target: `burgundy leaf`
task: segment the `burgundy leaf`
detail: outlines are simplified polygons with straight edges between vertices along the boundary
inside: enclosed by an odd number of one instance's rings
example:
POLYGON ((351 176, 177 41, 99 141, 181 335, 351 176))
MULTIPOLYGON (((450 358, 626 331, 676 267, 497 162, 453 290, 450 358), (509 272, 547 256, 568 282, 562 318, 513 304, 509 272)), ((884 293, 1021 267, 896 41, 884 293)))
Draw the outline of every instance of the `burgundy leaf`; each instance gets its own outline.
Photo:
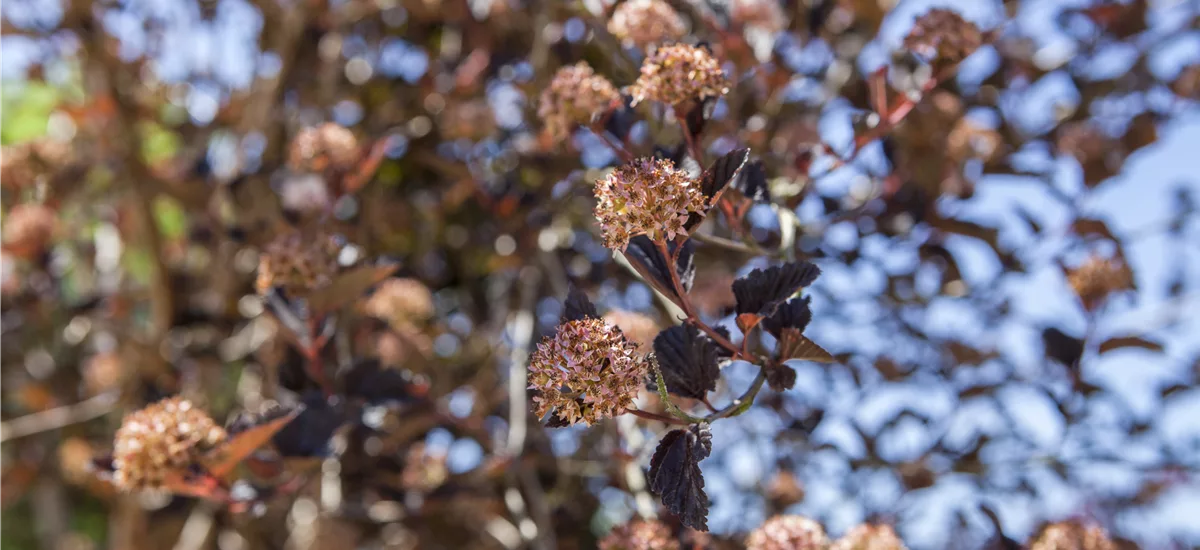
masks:
MULTIPOLYGON (((641 235, 631 239, 625 251, 626 256, 637 271, 648 281, 673 300, 677 298, 671 278, 669 260, 663 256, 655 245, 648 237, 641 235)), ((685 292, 691 288, 695 273, 694 254, 694 244, 689 240, 684 242, 678 256, 675 269, 685 292)), ((673 255, 678 246, 672 241, 668 246, 668 251, 673 255)))
MULTIPOLYGON (((714 204, 724 189, 735 177, 746 163, 749 157, 749 149, 744 148, 732 151, 719 158, 702 174, 700 182, 700 189, 707 199, 710 206, 714 204)), ((689 230, 703 222, 704 216, 698 213, 693 213, 685 224, 685 229, 689 230)))
POLYGON ((581 320, 589 318, 601 318, 595 306, 590 300, 585 293, 576 287, 571 287, 567 297, 564 301, 563 314, 560 322, 581 320))
POLYGON ((735 281, 732 288, 737 302, 736 313, 750 313, 766 316, 774 314, 779 304, 788 299, 802 288, 810 285, 820 273, 820 269, 813 263, 806 261, 799 261, 771 267, 765 270, 756 269, 746 276, 735 281))
POLYGON ((660 332, 653 344, 655 355, 659 363, 668 392, 685 397, 697 399, 704 398, 707 392, 715 390, 719 372, 718 364, 720 359, 716 346, 692 324, 674 326, 660 332))
POLYGON ((650 490, 660 497, 665 507, 679 518, 682 524, 700 531, 707 531, 707 519, 709 500, 704 490, 704 482, 699 462, 711 454, 711 433, 707 424, 700 424, 669 432, 662 438, 652 458, 649 474, 650 490))
POLYGON ((763 328, 779 339, 782 330, 786 328, 794 328, 803 331, 812 319, 812 313, 810 305, 811 297, 800 298, 794 298, 779 306, 773 314, 762 321, 763 328))
POLYGON ((779 360, 784 361, 793 359, 811 361, 823 363, 830 363, 834 361, 834 357, 827 351, 803 335, 799 329, 793 328, 786 328, 782 330, 779 342, 778 356, 779 360))
POLYGON ((759 202, 771 202, 765 169, 761 160, 756 160, 746 164, 739 173, 732 186, 749 199, 759 202))

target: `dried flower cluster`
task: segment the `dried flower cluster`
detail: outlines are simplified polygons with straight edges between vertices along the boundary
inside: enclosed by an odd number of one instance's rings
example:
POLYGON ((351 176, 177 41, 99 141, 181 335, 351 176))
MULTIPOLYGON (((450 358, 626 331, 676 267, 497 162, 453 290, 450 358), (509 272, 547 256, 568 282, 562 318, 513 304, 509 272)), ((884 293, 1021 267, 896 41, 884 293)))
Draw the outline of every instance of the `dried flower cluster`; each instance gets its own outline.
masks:
POLYGON ((692 214, 705 214, 707 201, 696 183, 683 170, 677 169, 670 160, 642 158, 611 171, 604 179, 596 181, 595 192, 597 202, 595 213, 602 230, 605 246, 617 250, 624 250, 632 237, 644 234, 653 240, 670 240, 685 232, 684 224, 692 214))
POLYGON ((680 15, 664 0, 627 0, 616 8, 608 24, 608 31, 628 44, 644 49, 651 45, 676 41, 685 35, 686 27, 680 15))
POLYGON ((448 105, 440 112, 438 119, 438 127, 442 136, 448 139, 459 139, 478 140, 490 135, 496 131, 497 125, 494 112, 486 100, 471 100, 448 105))
POLYGON ((428 320, 434 313, 433 297, 428 287, 418 280, 410 278, 392 278, 382 283, 363 306, 367 314, 385 321, 394 326, 401 326, 428 320))
POLYGON ((625 338, 621 331, 599 319, 587 318, 567 322, 559 326, 556 334, 543 340, 531 357, 529 369, 530 388, 538 392, 534 399, 539 417, 553 412, 559 419, 569 424, 581 421, 590 424, 605 418, 616 416, 631 407, 646 378, 648 367, 645 357, 638 353, 636 345, 625 338))
POLYGON ((719 62, 707 49, 685 44, 674 44, 657 48, 642 64, 639 77, 630 90, 634 104, 650 100, 673 106, 710 97, 717 97, 728 93, 730 83, 719 62))
POLYGON ((1111 293, 1129 288, 1132 284, 1131 274, 1127 266, 1121 261, 1097 256, 1092 256, 1079 266, 1068 273, 1068 283, 1083 303, 1086 309, 1091 310, 1100 305, 1111 293))
POLYGON ((256 283, 258 293, 264 295, 273 288, 282 287, 285 291, 296 292, 310 291, 328 285, 339 270, 337 258, 341 247, 334 236, 321 234, 311 237, 298 232, 290 232, 281 235, 267 245, 261 254, 256 283))
POLYGON ((115 436, 113 456, 114 473, 113 480, 117 487, 126 491, 161 487, 169 473, 192 464, 202 452, 211 449, 226 440, 226 432, 205 413, 194 407, 191 402, 178 397, 173 397, 150 405, 125 417, 115 436))
POLYGON ((3 240, 7 249, 15 255, 29 258, 44 252, 53 241, 58 228, 58 221, 55 211, 43 205, 37 204, 23 204, 13 207, 4 219, 3 228, 3 240))
POLYGON ((830 545, 830 541, 821 525, 815 521, 805 517, 796 515, 781 515, 768 519, 765 523, 750 534, 746 541, 746 550, 825 550, 830 545))
POLYGON ((889 525, 862 524, 854 527, 832 545, 830 550, 906 550, 906 547, 893 528, 889 525))
POLYGON ((671 534, 671 529, 660 521, 636 519, 616 527, 598 543, 599 550, 680 550, 680 544, 671 534))
POLYGON ((623 334, 631 341, 637 345, 640 352, 645 353, 650 352, 653 341, 659 332, 661 328, 655 320, 645 314, 623 310, 610 310, 603 315, 604 321, 620 329, 623 334))
POLYGON ((1116 550, 1116 546, 1109 537, 1103 528, 1096 525, 1089 525, 1076 521, 1065 521, 1047 525, 1039 534, 1030 546, 1030 550, 1116 550))
POLYGON ((548 88, 543 91, 540 97, 538 115, 542 119, 549 134, 556 139, 563 139, 576 124, 588 124, 594 116, 607 111, 612 104, 620 98, 618 90, 608 79, 596 73, 585 61, 576 64, 562 67, 556 72, 548 88))
POLYGON ((983 34, 976 25, 966 20, 956 11, 938 8, 932 9, 918 18, 904 41, 904 48, 944 64, 956 64, 973 53, 983 44, 983 34))
POLYGON ((325 123, 319 126, 304 128, 292 141, 288 158, 289 165, 293 170, 319 172, 327 169, 347 170, 359 161, 361 154, 356 137, 350 130, 334 123, 325 123))

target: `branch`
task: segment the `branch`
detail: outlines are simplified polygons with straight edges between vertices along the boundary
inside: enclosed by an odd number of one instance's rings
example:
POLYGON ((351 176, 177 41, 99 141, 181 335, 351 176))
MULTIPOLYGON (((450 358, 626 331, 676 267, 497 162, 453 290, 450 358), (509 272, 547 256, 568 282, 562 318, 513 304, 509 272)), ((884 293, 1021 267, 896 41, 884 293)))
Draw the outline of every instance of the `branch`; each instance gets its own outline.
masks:
POLYGON ((78 403, 47 410, 10 420, 0 424, 0 443, 44 432, 58 429, 104 416, 115 409, 118 401, 118 394, 114 392, 106 392, 78 403))

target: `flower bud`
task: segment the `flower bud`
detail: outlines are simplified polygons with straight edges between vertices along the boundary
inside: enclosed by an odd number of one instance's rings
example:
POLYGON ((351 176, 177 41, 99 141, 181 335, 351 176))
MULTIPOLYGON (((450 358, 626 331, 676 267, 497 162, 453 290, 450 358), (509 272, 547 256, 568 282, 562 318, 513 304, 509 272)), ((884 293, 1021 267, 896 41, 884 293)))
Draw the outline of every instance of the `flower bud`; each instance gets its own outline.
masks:
POLYGON ((595 193, 597 200, 595 214, 602 229, 605 246, 623 251, 632 237, 643 234, 654 240, 670 240, 685 232, 684 225, 692 213, 705 214, 707 202, 697 183, 691 180, 683 170, 676 169, 671 161, 642 158, 620 167, 609 173, 605 179, 596 182, 595 193))
POLYGON ((169 473, 185 468, 197 460, 203 452, 216 446, 226 440, 226 432, 205 413, 194 407, 192 403, 179 397, 171 397, 126 416, 115 435, 113 458, 114 473, 113 482, 120 489, 127 491, 150 488, 160 488, 169 473))
POLYGON ((750 534, 746 541, 746 550, 826 550, 831 543, 820 524, 806 517, 795 515, 779 515, 768 520, 761 526, 750 534))
POLYGON ((543 340, 531 357, 529 369, 529 388, 537 391, 533 399, 539 416, 544 416, 553 410, 559 419, 571 424, 581 421, 590 424, 622 413, 633 405, 633 400, 645 383, 648 367, 644 356, 637 352, 637 346, 626 339, 620 330, 599 319, 586 318, 566 322, 558 328, 556 334, 543 340))

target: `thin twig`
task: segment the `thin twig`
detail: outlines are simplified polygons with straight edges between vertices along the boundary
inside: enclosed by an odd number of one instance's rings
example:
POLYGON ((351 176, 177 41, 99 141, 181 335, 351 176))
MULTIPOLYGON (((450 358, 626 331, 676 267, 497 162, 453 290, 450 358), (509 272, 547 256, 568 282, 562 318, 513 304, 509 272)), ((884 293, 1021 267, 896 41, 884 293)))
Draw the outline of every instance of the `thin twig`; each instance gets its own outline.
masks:
POLYGON ((116 409, 119 394, 115 392, 107 392, 78 403, 47 410, 10 420, 0 424, 0 442, 3 442, 61 428, 101 417, 116 409))

